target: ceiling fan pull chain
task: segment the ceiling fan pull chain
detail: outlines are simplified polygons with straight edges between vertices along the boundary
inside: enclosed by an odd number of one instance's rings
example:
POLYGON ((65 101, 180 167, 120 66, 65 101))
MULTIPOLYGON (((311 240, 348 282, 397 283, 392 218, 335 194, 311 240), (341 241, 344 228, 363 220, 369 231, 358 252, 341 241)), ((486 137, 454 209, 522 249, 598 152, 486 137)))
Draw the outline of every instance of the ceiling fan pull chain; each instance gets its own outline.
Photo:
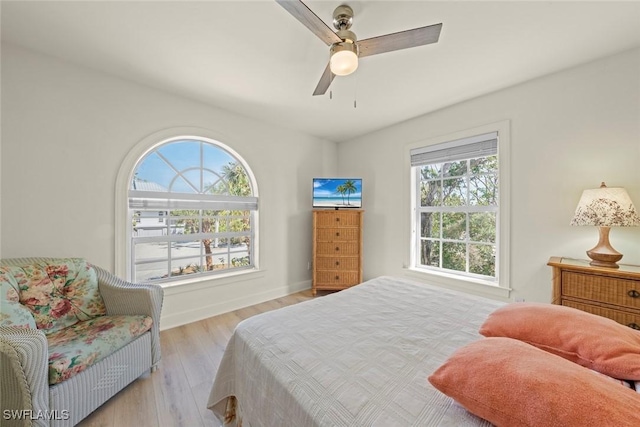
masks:
POLYGON ((358 108, 357 107, 357 97, 358 81, 358 77, 356 74, 354 81, 354 109, 358 108))

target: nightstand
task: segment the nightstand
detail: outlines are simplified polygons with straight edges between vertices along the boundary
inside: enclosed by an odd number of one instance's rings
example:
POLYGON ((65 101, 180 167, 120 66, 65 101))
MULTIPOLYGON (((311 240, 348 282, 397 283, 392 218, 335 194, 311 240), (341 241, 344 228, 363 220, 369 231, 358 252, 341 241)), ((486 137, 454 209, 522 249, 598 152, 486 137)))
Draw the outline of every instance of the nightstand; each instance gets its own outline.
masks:
POLYGON ((640 329, 640 266, 620 264, 618 269, 591 266, 588 261, 557 257, 551 257, 548 264, 553 270, 553 290, 552 303, 575 308, 587 312, 609 318, 635 329, 640 329))

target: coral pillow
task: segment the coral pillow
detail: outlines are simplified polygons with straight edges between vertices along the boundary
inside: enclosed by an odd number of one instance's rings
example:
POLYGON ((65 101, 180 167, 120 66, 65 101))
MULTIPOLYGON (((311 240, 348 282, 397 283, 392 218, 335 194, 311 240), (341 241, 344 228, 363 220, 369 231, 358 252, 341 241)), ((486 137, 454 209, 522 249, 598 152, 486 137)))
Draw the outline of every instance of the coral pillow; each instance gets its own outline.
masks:
POLYGON ((640 398, 639 394, 596 373, 567 360, 517 340, 497 337, 481 339, 458 350, 428 378, 429 382, 443 393, 451 397, 471 412, 497 426, 520 427, 560 426, 567 427, 601 426, 640 427, 640 398))
POLYGON ((640 332, 634 330, 609 319, 564 306, 538 303, 512 303, 494 311, 482 325, 479 332, 486 337, 507 337, 520 340, 612 377, 621 379, 640 380, 640 332))

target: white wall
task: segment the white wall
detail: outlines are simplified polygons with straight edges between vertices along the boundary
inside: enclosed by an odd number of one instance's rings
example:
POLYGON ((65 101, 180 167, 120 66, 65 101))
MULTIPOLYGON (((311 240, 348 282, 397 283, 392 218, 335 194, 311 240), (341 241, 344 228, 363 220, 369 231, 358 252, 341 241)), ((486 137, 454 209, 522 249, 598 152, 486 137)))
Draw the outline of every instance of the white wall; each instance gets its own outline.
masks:
MULTIPOLYGON (((596 245, 598 234, 596 227, 570 227, 569 223, 583 189, 598 187, 602 180, 609 186, 622 186, 627 189, 636 207, 640 209, 640 49, 631 51, 541 78, 431 113, 342 144, 338 145, 339 173, 363 177, 365 220, 364 278, 370 278, 383 274, 405 274, 403 267, 407 262, 409 209, 408 205, 407 172, 404 163, 405 146, 415 142, 503 120, 511 121, 511 275, 512 298, 524 298, 528 301, 549 302, 551 297, 551 272, 546 263, 551 255, 586 259, 585 251, 596 245)), ((616 228, 611 231, 612 246, 625 255, 621 262, 640 264, 640 228, 616 228)))
MULTIPOLYGON (((503 120, 511 120, 511 278, 512 297, 535 301, 548 301, 551 293, 550 268, 545 265, 550 255, 585 258, 584 252, 598 241, 595 227, 572 227, 568 225, 582 190, 596 187, 602 179, 610 186, 625 186, 640 209, 640 50, 632 51, 549 76, 453 106, 339 145, 285 129, 279 128, 13 46, 2 45, 2 125, 0 254, 5 258, 23 256, 82 256, 113 271, 114 265, 115 180, 119 166, 131 148, 149 135, 171 127, 201 127, 229 137, 228 143, 247 160, 256 175, 260 187, 261 274, 167 290, 163 318, 163 329, 311 286, 307 263, 311 257, 310 181, 313 176, 338 174, 364 177, 365 229, 365 278, 405 272, 409 219, 404 152, 407 144, 503 120)), ((612 245, 625 255, 622 262, 640 264, 640 228, 611 230, 612 245)))
POLYGON ((1 223, 2 237, 0 248, 3 257, 40 256, 78 256, 113 271, 115 262, 114 236, 116 180, 119 166, 130 150, 147 136, 168 128, 195 127, 209 129, 216 134, 229 136, 221 141, 236 150, 250 165, 257 179, 260 193, 260 261, 261 273, 178 288, 169 288, 166 292, 162 327, 166 328, 276 297, 310 287, 311 272, 306 268, 311 256, 311 180, 313 176, 335 174, 337 151, 335 143, 269 125, 150 88, 129 82, 14 46, 4 44, 2 48, 2 94, 1 223))

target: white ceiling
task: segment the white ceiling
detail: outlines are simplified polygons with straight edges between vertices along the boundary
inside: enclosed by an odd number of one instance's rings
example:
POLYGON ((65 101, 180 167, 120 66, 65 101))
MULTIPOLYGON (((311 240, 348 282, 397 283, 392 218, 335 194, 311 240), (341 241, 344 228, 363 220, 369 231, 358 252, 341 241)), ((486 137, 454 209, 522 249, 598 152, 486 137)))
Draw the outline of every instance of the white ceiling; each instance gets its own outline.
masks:
POLYGON ((308 1, 304 2, 331 27, 332 10, 342 2, 351 5, 355 13, 353 29, 360 39, 442 22, 440 43, 363 58, 357 71, 349 77, 336 77, 331 87, 334 96, 311 97, 328 59, 328 47, 274 1, 1 1, 2 41, 13 43, 251 117, 339 142, 493 91, 595 59, 640 46, 640 2, 532 1, 466 1, 308 1))

